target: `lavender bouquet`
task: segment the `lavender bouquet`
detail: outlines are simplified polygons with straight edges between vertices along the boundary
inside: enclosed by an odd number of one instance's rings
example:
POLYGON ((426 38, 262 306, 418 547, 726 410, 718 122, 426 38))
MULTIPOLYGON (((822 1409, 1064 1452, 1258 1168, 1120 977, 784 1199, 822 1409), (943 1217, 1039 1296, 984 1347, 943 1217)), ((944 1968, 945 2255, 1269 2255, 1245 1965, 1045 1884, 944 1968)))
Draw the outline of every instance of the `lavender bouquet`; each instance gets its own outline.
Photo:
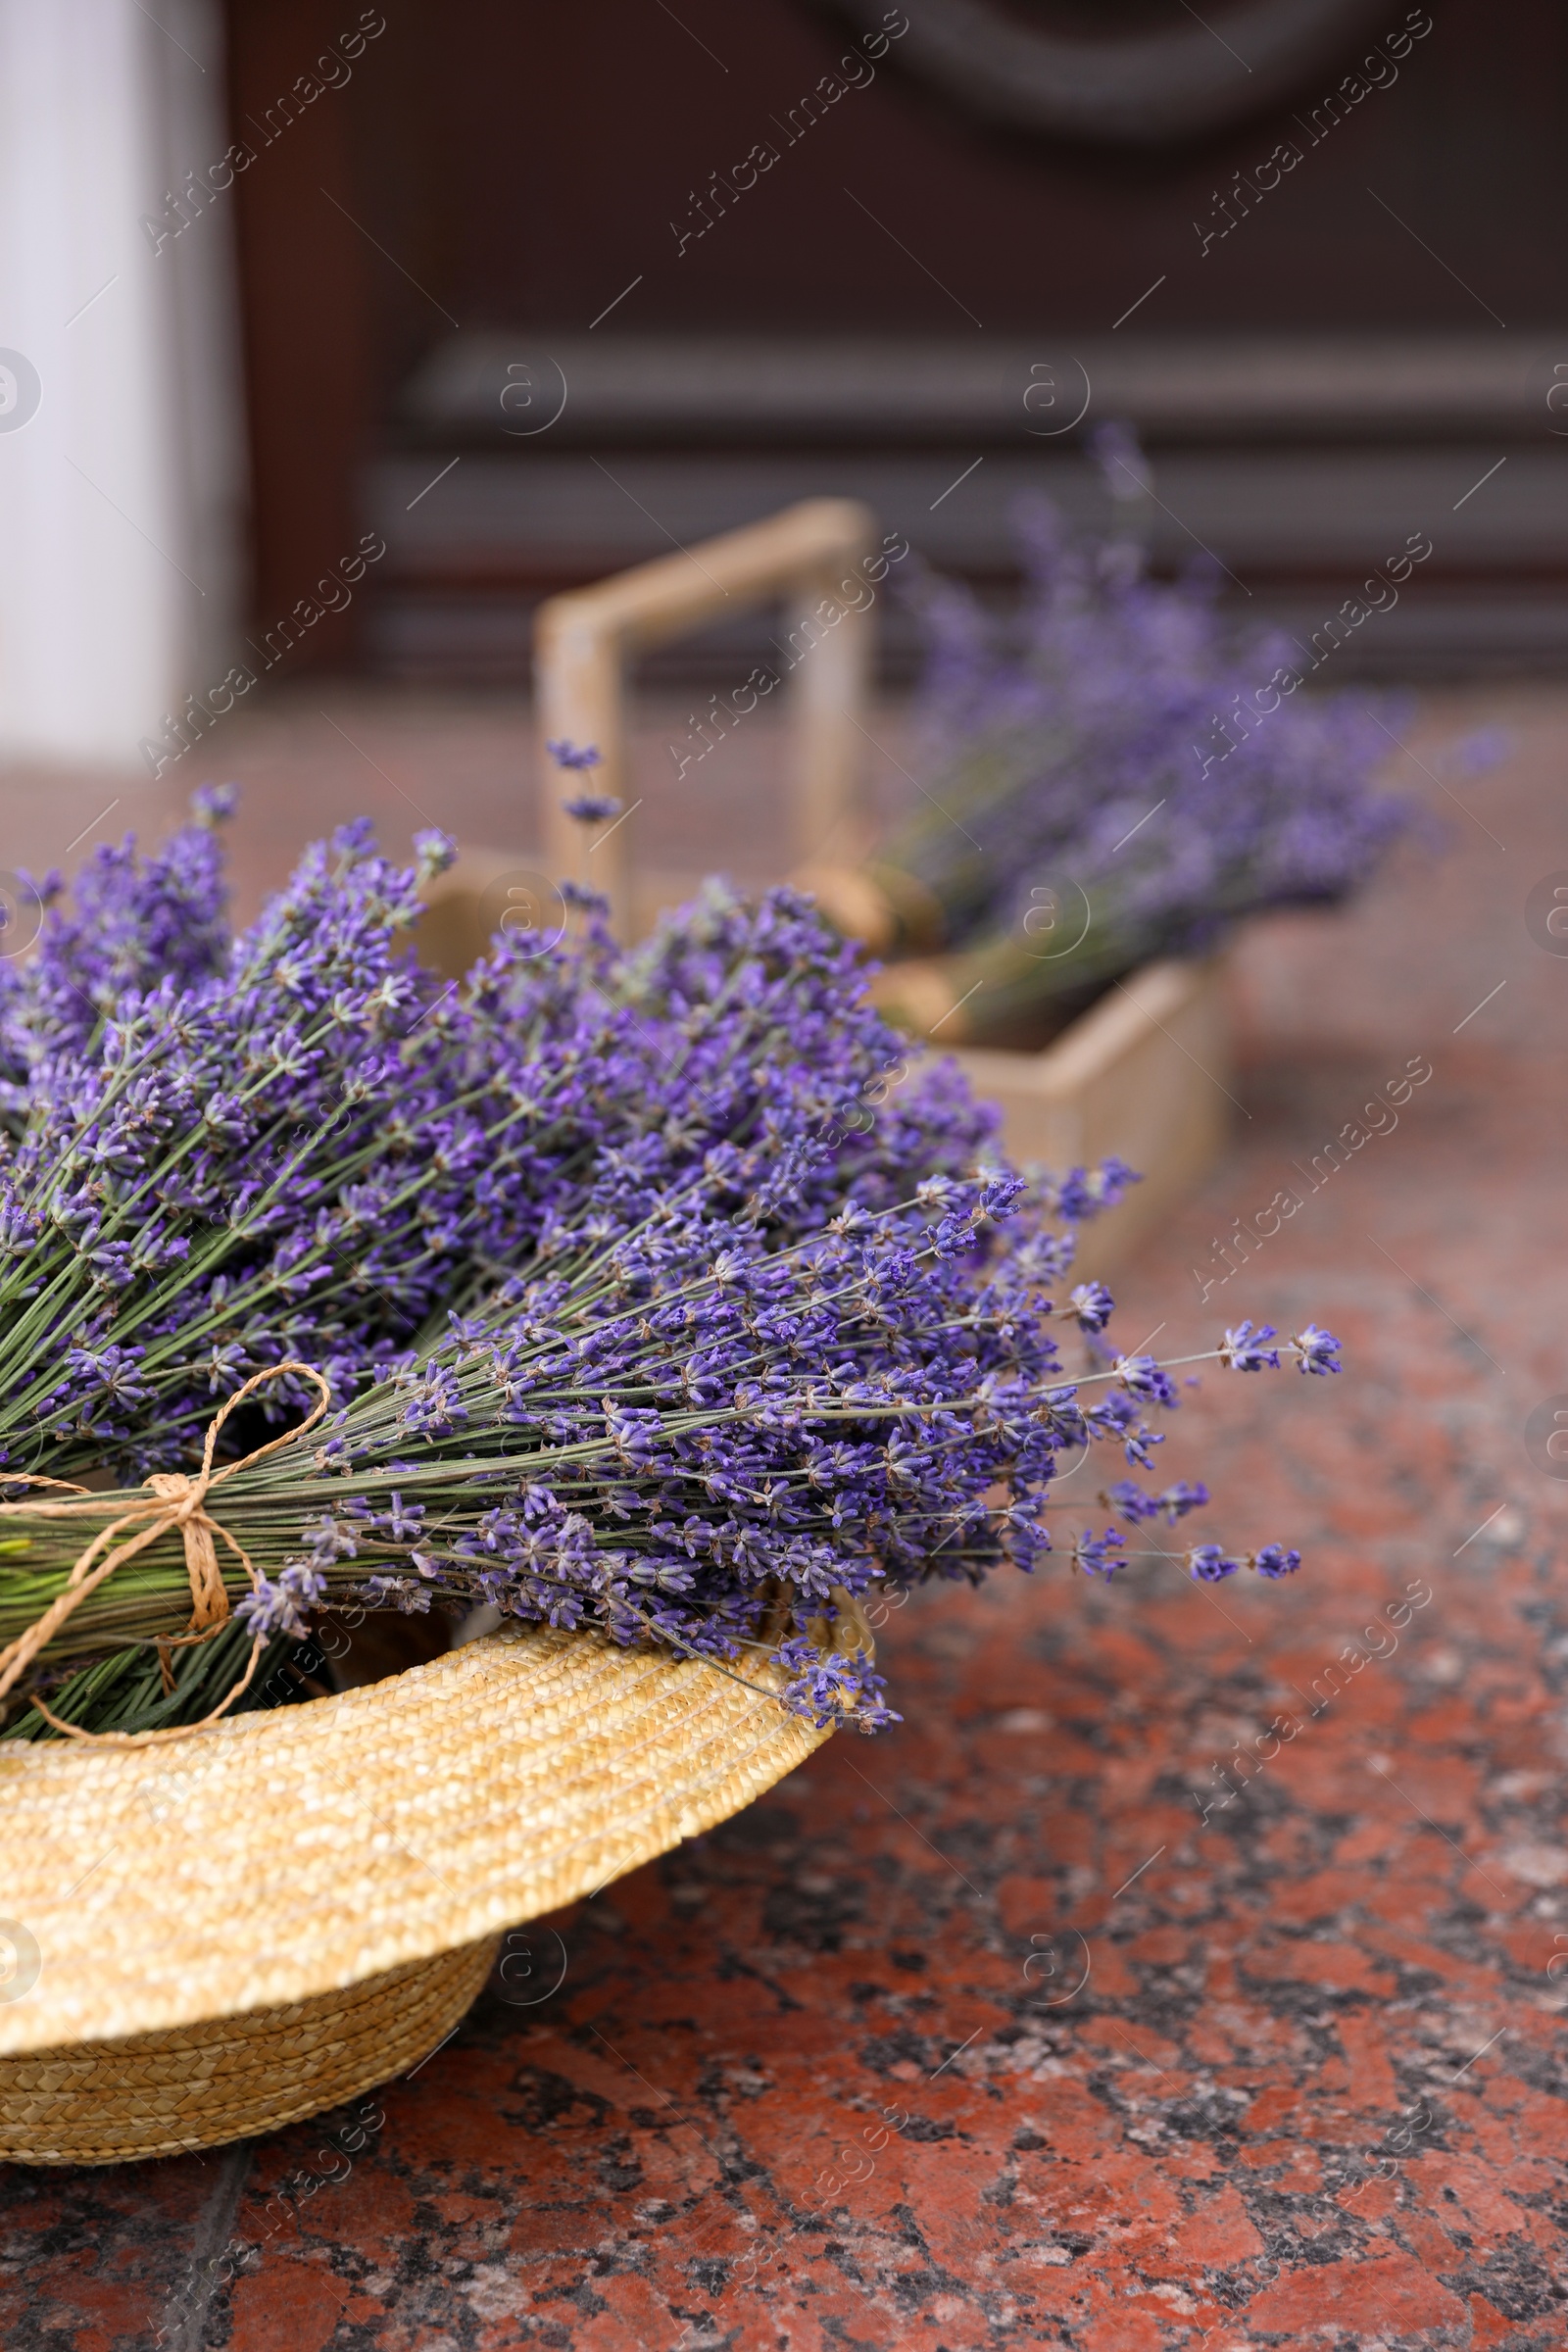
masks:
MULTIPOLYGON (((1050 1486, 1063 1460, 1100 1442, 1144 1468, 1160 1439, 1147 1415, 1177 1400, 1170 1368, 1142 1355, 1066 1377, 1040 1284, 1060 1269, 1060 1244, 1036 1230, 990 1260, 981 1229, 1014 1207, 1020 1178, 930 1179, 915 1200, 878 1213, 848 1206, 812 1239, 774 1248, 772 1220, 799 1200, 787 1173, 734 1215, 718 1209, 706 1172, 674 1197, 629 1199, 616 1178, 606 1189, 625 1219, 613 1240, 564 1242, 332 1417, 303 1465, 283 1447, 234 1473, 222 1486, 221 1528, 258 1571, 235 1615, 240 1637, 303 1636, 309 1611, 337 1599, 424 1611, 435 1601, 473 1604, 736 1665, 765 1653, 790 1670, 783 1700, 818 1722, 887 1722, 881 1677, 829 1644, 837 1615, 888 1578, 980 1577, 1006 1560, 1028 1571, 1052 1548, 1050 1486)), ((152 1646, 183 1622, 190 1592, 175 1531, 168 1529, 68 1620, 79 1652, 119 1644, 119 1656, 71 1680, 52 1701, 67 1721, 96 1720, 109 1696, 122 1728, 133 1710, 176 1722, 214 1694, 215 1660, 201 1661, 152 1708, 134 1694, 128 1635, 152 1646)), ((15 1637, 59 1595, 84 1538, 125 1524, 126 1495, 12 1511, 28 1557, 0 1574, 0 1636, 15 1637)), ((1211 1582, 1249 1567, 1270 1578, 1293 1572, 1299 1556, 1275 1543, 1241 1557, 1205 1544, 1149 1551, 1211 1582)), ((1123 1478, 1102 1499, 1127 1522, 1179 1521, 1207 1494, 1183 1481, 1153 1495, 1123 1478)), ((1202 1357, 1245 1371, 1280 1365, 1273 1331, 1242 1325, 1202 1357)), ((1090 1526, 1069 1546, 1079 1567, 1107 1577, 1130 1556, 1125 1536, 1090 1526)), ((1057 1327, 1102 1330, 1110 1298, 1093 1284, 1064 1299, 1057 1327)), ((1286 1345, 1302 1372, 1337 1371, 1337 1342, 1310 1326, 1286 1345)), ((244 1653, 233 1638, 216 1665, 231 1682, 244 1653)))
POLYGON ((878 999, 918 1030, 941 1018, 943 1042, 1040 1043, 1115 979, 1151 957, 1203 954, 1242 916, 1274 906, 1336 904, 1361 885, 1412 822, 1413 804, 1373 784, 1393 739, 1374 711, 1353 699, 1299 694, 1311 659, 1280 632, 1236 636, 1218 612, 1213 569, 1163 586, 1150 578, 1135 539, 1074 537, 1047 499, 1021 507, 1017 531, 1027 585, 1017 612, 998 619, 959 584, 929 580, 917 591, 930 648, 922 700, 930 754, 930 791, 868 871, 887 916, 873 945, 908 955, 947 952, 939 982, 931 966, 896 966, 880 978, 878 999))
MULTIPOLYGON (((576 948, 550 952, 532 935, 502 942, 461 997, 438 989, 406 954, 421 880, 452 855, 441 837, 420 837, 418 865, 400 870, 375 855, 368 826, 350 826, 313 852, 258 923, 231 944, 219 936, 220 883, 206 802, 198 824, 141 870, 129 851, 100 854, 77 890, 78 920, 50 913, 36 959, 1 969, 0 1302, 8 1375, 0 1404, 0 1462, 61 1477, 109 1464, 140 1475, 193 1461, 215 1404, 252 1372, 291 1356, 319 1366, 337 1395, 349 1396, 482 1270, 504 1269, 587 1208, 607 1152, 659 1187, 724 1146, 743 1179, 792 1133, 844 1121, 797 1213, 820 1223, 845 1197, 878 1205, 923 1176, 971 1164, 995 1124, 949 1076, 921 1082, 874 1121, 861 1097, 898 1058, 899 1042, 865 1002, 850 956, 798 903, 780 894, 754 910, 716 889, 635 958, 623 958, 596 920, 576 948)), ((288 1381, 270 1401, 274 1415, 312 1399, 288 1381)))
MULTIPOLYGON (((1117 1194, 1127 1172, 1076 1173, 1018 1220, 1021 1188, 955 1072, 937 1070, 874 1111, 899 1047, 865 1000, 853 956, 787 891, 751 907, 716 886, 631 956, 614 948, 591 900, 574 945, 504 938, 460 993, 441 991, 398 951, 416 905, 417 870, 389 867, 358 826, 314 853, 251 932, 226 940, 209 798, 194 829, 141 868, 128 849, 94 860, 72 922, 52 911, 40 955, 0 987, 7 1148, 0 1182, 0 1297, 9 1362, 0 1432, 14 1483, 0 1548, 0 1688, 15 1738, 47 1729, 34 1699, 88 1729, 156 1729, 198 1720, 335 1599, 396 1609, 493 1607, 724 1661, 782 1658, 792 1703, 818 1719, 883 1720, 877 1678, 830 1648, 834 1617, 887 1577, 980 1576, 1004 1559, 1029 1570, 1044 1550, 1060 1460, 1099 1441, 1149 1467, 1152 1408, 1176 1402, 1168 1371, 1145 1357, 1064 1366, 1060 1332, 1103 1352, 1109 1295, 1067 1283, 1073 1223, 1117 1194), (223 1536, 253 1563, 254 1589, 201 1640, 170 1648, 192 1598, 181 1536, 146 1489, 60 1499, 25 1494, 14 1480, 113 1464, 161 1479, 204 1454, 223 1536), (276 1419, 321 1397, 322 1427, 251 1460, 265 1426, 214 1411, 249 1382, 276 1419), (146 1537, 86 1578, 126 1524, 146 1537)), ((1102 1498, 1127 1524, 1180 1519, 1206 1494, 1185 1482, 1152 1496, 1122 1479, 1102 1498)), ((1201 1579, 1297 1565, 1279 1544, 1242 1558, 1202 1544, 1172 1555, 1201 1579)), ((1238 1370, 1280 1362, 1273 1333, 1240 1326, 1216 1352, 1238 1370)), ((1109 1574, 1126 1539, 1086 1527, 1071 1547, 1081 1567, 1109 1574)), ((1287 1345, 1302 1370, 1335 1370, 1335 1342, 1309 1326, 1287 1345)))

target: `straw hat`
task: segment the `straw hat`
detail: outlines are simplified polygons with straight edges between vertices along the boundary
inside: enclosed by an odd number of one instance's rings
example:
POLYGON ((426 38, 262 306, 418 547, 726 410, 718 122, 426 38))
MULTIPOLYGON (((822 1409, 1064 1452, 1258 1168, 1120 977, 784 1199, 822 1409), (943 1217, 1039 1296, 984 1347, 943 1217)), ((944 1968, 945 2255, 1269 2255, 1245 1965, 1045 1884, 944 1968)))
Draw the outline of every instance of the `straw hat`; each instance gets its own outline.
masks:
MULTIPOLYGON (((784 1776, 826 1738, 768 1695, 702 1662, 622 1650, 587 1634, 512 1627, 384 1682, 305 1704, 220 1722, 181 1742, 140 1748, 0 1743, 0 1808, 7 1850, 0 1918, 0 2155, 30 2163, 105 2163, 219 2143, 310 2115, 408 2070, 449 2033, 485 1980, 503 1930, 574 1900, 738 1811, 784 1776)), ((780 1688, 776 1669, 747 1667, 748 1682, 780 1688)))

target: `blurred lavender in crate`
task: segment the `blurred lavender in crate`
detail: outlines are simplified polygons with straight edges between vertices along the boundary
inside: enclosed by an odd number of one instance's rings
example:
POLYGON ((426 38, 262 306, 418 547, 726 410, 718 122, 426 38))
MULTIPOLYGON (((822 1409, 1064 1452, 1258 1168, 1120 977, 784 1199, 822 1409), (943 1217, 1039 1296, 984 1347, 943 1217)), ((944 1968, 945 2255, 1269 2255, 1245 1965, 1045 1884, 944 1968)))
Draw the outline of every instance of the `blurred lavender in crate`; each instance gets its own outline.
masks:
MULTIPOLYGON (((998 618, 959 584, 928 576, 914 591, 929 638, 922 709, 931 755, 928 795, 841 906, 831 876, 811 876, 827 911, 879 952, 942 959, 899 964, 879 976, 877 999, 916 1031, 940 1028, 942 1043, 1041 1044, 1113 981, 1156 957, 1198 956, 1215 947, 1239 917, 1275 906, 1337 904, 1358 888, 1417 819, 1417 804, 1373 782, 1398 738, 1394 707, 1300 692, 1312 659, 1279 631, 1235 632, 1217 608, 1218 568, 1194 568, 1173 586, 1151 580, 1137 536, 1074 536, 1048 499, 1022 504, 1016 520, 1027 584, 1016 612, 998 618), (868 880, 880 927, 863 917, 868 880)), ((1096 447, 1112 493, 1130 516, 1147 501, 1147 465, 1125 428, 1103 428, 1096 447)), ((1487 738, 1466 764, 1492 764, 1504 747, 1487 738)))

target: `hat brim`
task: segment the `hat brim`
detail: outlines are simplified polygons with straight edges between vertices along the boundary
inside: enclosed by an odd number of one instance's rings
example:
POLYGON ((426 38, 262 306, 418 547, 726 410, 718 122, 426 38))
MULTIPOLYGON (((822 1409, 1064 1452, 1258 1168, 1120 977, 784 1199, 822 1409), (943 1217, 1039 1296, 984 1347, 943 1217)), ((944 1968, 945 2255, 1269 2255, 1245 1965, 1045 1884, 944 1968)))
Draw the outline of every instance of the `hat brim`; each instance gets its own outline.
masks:
POLYGON ((510 1628, 380 1683, 317 1701, 220 1723, 185 1741, 139 1748, 0 1743, 0 1804, 6 1859, 0 1937, 16 1954, 0 1990, 0 2054, 117 2038, 302 2001, 460 1947, 578 1898, 744 1808, 827 1738, 771 1696, 778 1669, 745 1667, 750 1688, 703 1661, 623 1650, 590 1635, 541 1628, 510 1628))

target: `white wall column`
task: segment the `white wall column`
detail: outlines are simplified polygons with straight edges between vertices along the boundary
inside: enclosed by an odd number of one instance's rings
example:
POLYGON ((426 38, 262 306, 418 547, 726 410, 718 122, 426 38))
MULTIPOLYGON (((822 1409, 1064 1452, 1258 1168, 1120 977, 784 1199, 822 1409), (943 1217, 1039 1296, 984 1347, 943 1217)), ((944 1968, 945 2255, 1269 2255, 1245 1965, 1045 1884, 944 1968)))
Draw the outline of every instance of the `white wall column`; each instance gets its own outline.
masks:
POLYGON ((190 208, 190 225, 156 248, 142 219, 162 215, 189 172, 204 176, 227 149, 218 0, 157 0, 156 19, 128 0, 0 0, 0 757, 146 770, 137 742, 162 731, 163 714, 220 676, 237 613, 244 476, 231 263, 233 194, 190 208))

